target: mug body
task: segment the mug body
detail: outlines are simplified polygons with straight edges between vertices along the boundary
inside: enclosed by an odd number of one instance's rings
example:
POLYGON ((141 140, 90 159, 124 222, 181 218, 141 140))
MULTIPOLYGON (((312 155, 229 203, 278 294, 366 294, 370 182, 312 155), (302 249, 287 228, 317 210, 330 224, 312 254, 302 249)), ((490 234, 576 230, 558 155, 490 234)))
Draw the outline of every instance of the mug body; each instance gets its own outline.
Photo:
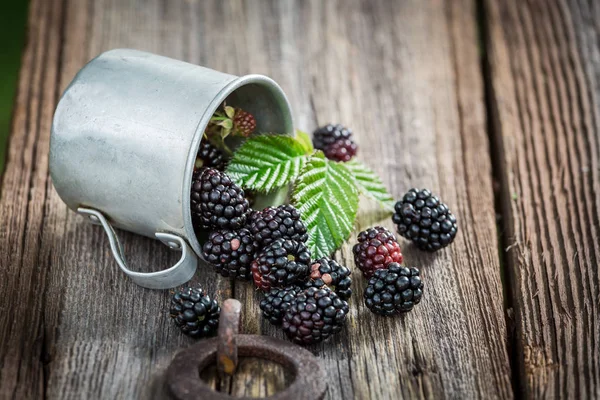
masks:
POLYGON ((159 232, 180 236, 200 256, 201 248, 192 226, 190 206, 190 188, 196 155, 206 127, 214 112, 225 99, 229 105, 244 109, 255 116, 258 132, 294 133, 290 106, 281 88, 271 79, 258 75, 238 77, 165 57, 129 49, 107 51, 91 61, 77 74, 60 99, 53 121, 50 148, 50 170, 54 186, 62 200, 72 209, 89 208, 101 212, 112 226, 154 238, 159 232))

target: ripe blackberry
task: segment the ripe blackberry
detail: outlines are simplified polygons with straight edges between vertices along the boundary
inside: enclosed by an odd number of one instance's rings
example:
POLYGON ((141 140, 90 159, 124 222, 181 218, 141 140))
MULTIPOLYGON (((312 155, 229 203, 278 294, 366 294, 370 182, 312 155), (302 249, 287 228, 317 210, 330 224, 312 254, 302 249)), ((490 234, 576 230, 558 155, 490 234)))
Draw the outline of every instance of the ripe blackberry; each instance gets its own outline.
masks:
POLYGON ((310 253, 304 243, 289 239, 278 239, 265 247, 258 255, 251 265, 252 273, 255 286, 264 291, 268 291, 272 288, 284 288, 306 280, 308 276, 310 261, 310 253))
POLYGON ((235 110, 235 114, 233 118, 233 126, 236 133, 242 136, 247 137, 253 133, 256 128, 256 121, 253 115, 248 112, 238 108, 235 110))
POLYGON ((341 330, 345 322, 349 309, 348 303, 341 298, 327 287, 319 288, 311 287, 296 296, 287 309, 283 318, 282 327, 287 336, 294 342, 300 344, 310 344, 317 343, 326 339, 341 330))
POLYGON ((291 239, 305 243, 308 237, 306 227, 301 218, 300 214, 294 206, 290 205, 282 205, 278 207, 268 207, 261 211, 255 211, 249 217, 248 227, 254 236, 256 241, 262 246, 267 245, 280 238, 291 239))
POLYGON ((352 135, 352 131, 339 124, 335 125, 329 124, 315 130, 313 134, 313 143, 314 147, 323 151, 328 159, 344 162, 349 161, 357 153, 358 147, 355 142, 351 139, 352 135))
POLYGON ((292 286, 288 288, 277 288, 271 289, 267 295, 261 300, 260 305, 263 317, 268 320, 274 325, 280 325, 287 309, 296 296, 304 290, 298 286, 292 286))
POLYGON ((214 168, 220 171, 223 171, 225 167, 225 158, 221 151, 210 143, 208 140, 203 140, 200 145, 200 147, 196 159, 194 167, 195 171, 205 167, 214 168))
POLYGON ((403 259, 400 247, 393 233, 381 226, 377 226, 363 231, 358 235, 357 242, 353 248, 354 259, 357 266, 362 272, 364 277, 370 278, 377 269, 385 269, 390 262, 402 263, 403 259))
POLYGON ((188 288, 177 291, 173 296, 171 301, 170 316, 183 333, 192 337, 204 337, 210 335, 217 331, 220 312, 220 308, 216 300, 212 299, 200 288, 188 288))
POLYGON ((412 189, 404 195, 402 200, 395 203, 395 212, 392 219, 397 226, 399 234, 412 241, 422 250, 431 251, 435 251, 447 246, 453 241, 457 233, 458 228, 456 219, 445 204, 441 202, 437 196, 433 196, 429 190, 425 189, 421 190, 416 189, 412 189))
POLYGON ((327 286, 341 298, 344 300, 348 300, 351 296, 352 293, 351 286, 352 281, 350 276, 351 272, 348 268, 327 257, 323 257, 311 265, 309 276, 310 279, 306 282, 305 287, 319 287, 327 286))
POLYGON ((328 146, 340 140, 346 139, 350 139, 352 135, 352 131, 346 128, 339 124, 328 124, 324 126, 317 129, 313 133, 313 144, 315 148, 323 150, 328 146))
POLYGON ((258 250, 258 246, 249 230, 244 228, 235 231, 229 230, 224 230, 212 232, 203 246, 203 254, 206 260, 213 265, 218 273, 225 277, 236 278, 246 280, 250 279, 251 274, 250 265, 258 250))
POLYGON ((231 180, 226 174, 213 168, 205 168, 194 173, 191 190, 191 208, 193 221, 196 226, 201 229, 238 229, 244 226, 249 208, 249 204, 247 200, 244 196, 244 191, 235 184, 231 180))
POLYGON ((404 267, 397 263, 390 263, 387 269, 381 269, 376 271, 370 279, 364 292, 365 304, 373 313, 386 316, 390 316, 409 311, 417 304, 421 301, 423 288, 423 284, 420 278, 418 269, 404 267))

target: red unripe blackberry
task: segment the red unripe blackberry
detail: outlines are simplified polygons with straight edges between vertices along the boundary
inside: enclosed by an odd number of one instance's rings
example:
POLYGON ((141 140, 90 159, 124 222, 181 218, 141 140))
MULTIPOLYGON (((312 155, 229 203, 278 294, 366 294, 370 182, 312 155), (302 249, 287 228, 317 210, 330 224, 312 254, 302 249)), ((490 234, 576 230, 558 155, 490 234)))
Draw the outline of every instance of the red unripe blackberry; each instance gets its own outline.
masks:
POLYGON ((192 219, 196 228, 213 230, 220 229, 238 229, 244 226, 249 210, 249 204, 247 200, 244 196, 244 191, 234 183, 231 180, 226 174, 213 168, 204 168, 194 173, 191 190, 191 205, 192 219))
POLYGON ((352 280, 350 276, 351 272, 348 268, 327 257, 323 257, 312 264, 310 268, 309 279, 305 285, 306 288, 311 287, 315 287, 320 288, 324 286, 328 287, 344 300, 348 300, 351 296, 352 292, 351 288, 352 280))
POLYGON ((195 338, 208 336, 216 332, 218 325, 220 312, 220 308, 216 300, 212 299, 199 288, 188 288, 190 287, 179 290, 174 294, 171 301, 170 316, 181 330, 185 334, 195 338))
POLYGON ((345 162, 349 161, 356 155, 358 148, 357 144, 350 139, 345 139, 335 142, 328 146, 323 150, 326 157, 329 159, 334 161, 345 162))
POLYGON ((404 267, 397 263, 390 263, 387 269, 381 269, 376 271, 370 279, 364 292, 365 304, 373 313, 386 316, 390 316, 409 311, 417 304, 421 301, 423 290, 423 283, 420 278, 418 269, 404 267))
POLYGON ((253 115, 248 112, 238 108, 235 110, 235 114, 233 120, 233 127, 235 132, 245 137, 249 136, 253 133, 256 128, 256 121, 253 115))
POLYGON ((194 170, 199 170, 202 168, 214 168, 218 170, 223 171, 225 167, 225 158, 221 151, 214 146, 207 140, 203 140, 200 145, 200 147, 195 161, 194 170))
POLYGON ((308 237, 306 228, 297 209, 291 205, 282 205, 277 207, 268 207, 261 211, 256 211, 250 214, 247 225, 248 229, 252 232, 257 242, 262 246, 267 245, 278 239, 291 239, 305 243, 308 237))
POLYGON ((381 226, 367 229, 359 234, 357 239, 358 241, 353 248, 354 259, 357 266, 362 272, 364 277, 370 278, 376 270, 387 268, 387 265, 393 262, 402 263, 403 259, 400 247, 393 233, 381 226))
POLYGON ((351 139, 352 135, 352 131, 339 124, 329 124, 315 130, 313 134, 313 144, 316 149, 322 150, 327 158, 331 160, 345 162, 350 160, 357 153, 358 147, 355 142, 351 139))
POLYGON ((215 270, 223 276, 245 280, 250 280, 251 272, 250 266, 258 250, 258 245, 254 239, 253 235, 247 229, 243 228, 235 231, 231 230, 223 230, 212 232, 203 246, 203 254, 205 259, 214 266, 215 270))
POLYGON ((268 291, 272 288, 284 288, 305 281, 308 277, 309 266, 311 262, 310 257, 310 253, 304 243, 289 239, 278 239, 265 247, 253 262, 251 268, 255 286, 264 291, 268 291))
POLYGON ((312 287, 296 296, 287 309, 282 322, 282 328, 288 337, 295 343, 306 345, 320 342, 328 338, 342 329, 349 311, 348 303, 341 298, 327 287, 320 288, 312 287))
POLYGON ((452 243, 457 233, 458 228, 456 218, 450 211, 446 204, 442 203, 439 198, 426 189, 420 190, 413 188, 403 196, 402 200, 397 202, 395 206, 395 212, 392 219, 397 226, 399 234, 415 243, 419 249, 432 252, 445 247, 452 243))
POLYGON ((299 293, 303 291, 299 286, 292 286, 288 288, 277 288, 271 289, 267 295, 261 300, 260 305, 263 317, 268 320, 274 325, 280 325, 287 309, 291 303, 299 293))

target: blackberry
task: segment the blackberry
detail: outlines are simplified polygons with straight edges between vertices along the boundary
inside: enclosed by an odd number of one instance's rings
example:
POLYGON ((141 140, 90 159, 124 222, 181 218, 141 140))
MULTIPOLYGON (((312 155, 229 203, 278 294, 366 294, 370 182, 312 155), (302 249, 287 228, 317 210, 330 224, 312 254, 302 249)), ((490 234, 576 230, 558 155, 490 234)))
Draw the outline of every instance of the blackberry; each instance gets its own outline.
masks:
POLYGON ((307 229, 301 218, 300 214, 294 206, 290 205, 282 205, 278 207, 268 207, 261 211, 256 211, 251 214, 247 226, 254 236, 256 241, 262 246, 267 245, 280 238, 291 239, 305 243, 308 237, 307 233, 307 229))
POLYGON ((345 322, 349 309, 348 303, 341 298, 327 287, 320 288, 312 287, 296 296, 287 309, 283 318, 282 327, 287 336, 294 342, 300 344, 311 344, 320 342, 328 338, 341 330, 345 322))
POLYGON ((194 173, 191 190, 191 208, 193 221, 195 226, 201 229, 238 229, 244 226, 249 209, 249 204, 247 200, 244 196, 244 191, 235 184, 231 180, 226 174, 213 168, 205 168, 194 173))
POLYGON ((170 314, 176 324, 184 334, 197 338, 208 336, 217 331, 220 312, 220 308, 216 300, 212 299, 200 288, 192 288, 188 287, 177 291, 173 296, 171 301, 170 314))
POLYGON ((255 286, 264 291, 268 291, 272 288, 284 288, 306 280, 308 276, 310 261, 310 253, 304 243, 289 239, 278 239, 265 247, 258 255, 252 264, 252 273, 255 286))
POLYGON ((253 133, 256 128, 256 121, 253 115, 248 112, 241 109, 237 108, 234 115, 233 120, 234 132, 244 137, 248 137, 253 133))
POLYGON ((420 278, 418 269, 404 267, 397 263, 390 263, 387 269, 382 269, 375 271, 374 275, 370 279, 367 286, 364 291, 365 304, 373 313, 386 316, 390 316, 409 311, 417 304, 421 301, 423 290, 423 283, 420 278))
POLYGON ((358 147, 355 142, 351 139, 352 135, 352 131, 339 124, 329 124, 319 128, 313 132, 313 144, 315 148, 323 151, 328 159, 345 162, 348 161, 357 153, 358 147))
POLYGON ((404 195, 402 200, 395 203, 395 212, 392 219, 397 226, 399 234, 415 243, 419 249, 433 252, 447 246, 452 243, 457 233, 458 228, 456 219, 445 204, 441 202, 439 198, 426 189, 420 190, 416 189, 412 189, 404 195))
POLYGON ((251 275, 250 266, 258 250, 258 246, 249 230, 243 228, 237 231, 227 230, 216 231, 210 234, 208 239, 203 246, 203 254, 206 260, 215 267, 216 271, 225 277, 237 278, 245 280, 249 279, 251 275))
POLYGON ((336 161, 345 162, 349 161, 356 155, 358 148, 357 144, 350 139, 344 139, 333 143, 325 148, 324 151, 326 158, 336 161))
POLYGON ((346 139, 350 139, 352 135, 352 131, 346 128, 339 124, 328 124, 324 126, 317 129, 313 133, 313 144, 315 148, 323 150, 323 149, 339 140, 346 139))
POLYGON ((357 238, 358 242, 353 246, 353 251, 355 263, 362 272, 364 277, 370 278, 377 269, 385 269, 390 262, 402 263, 403 259, 400 247, 393 233, 381 226, 368 229, 360 233, 357 238))
POLYGON ((214 168, 220 171, 223 171, 225 167, 225 158, 221 151, 210 143, 208 140, 203 140, 200 145, 200 147, 195 161, 194 170, 198 170, 205 167, 214 168))
POLYGON ((288 288, 275 288, 270 290, 260 303, 260 309, 262 310, 262 314, 265 319, 269 320, 272 325, 280 325, 286 310, 297 295, 304 290, 297 286, 292 286, 288 288))
POLYGON ((327 286, 341 298, 344 300, 348 300, 351 296, 352 292, 351 288, 352 280, 350 276, 351 272, 348 268, 327 257, 323 257, 311 265, 310 270, 309 281, 306 282, 305 287, 319 287, 327 286))

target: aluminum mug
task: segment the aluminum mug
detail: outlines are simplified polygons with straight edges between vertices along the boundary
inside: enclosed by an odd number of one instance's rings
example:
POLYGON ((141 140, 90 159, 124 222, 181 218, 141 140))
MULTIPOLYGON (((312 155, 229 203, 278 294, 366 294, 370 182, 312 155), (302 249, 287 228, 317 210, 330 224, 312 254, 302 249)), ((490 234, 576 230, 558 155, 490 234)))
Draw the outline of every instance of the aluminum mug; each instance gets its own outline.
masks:
POLYGON ((52 127, 49 161, 50 172, 56 191, 69 208, 87 217, 91 222, 102 225, 108 236, 112 252, 120 268, 137 284, 146 288, 163 289, 174 287, 187 282, 195 273, 201 253, 201 246, 192 227, 190 204, 190 190, 195 159, 206 127, 215 110, 227 99, 227 104, 247 110, 255 116, 258 132, 294 133, 290 106, 281 88, 272 79, 260 75, 234 76, 173 59, 131 49, 116 49, 101 54, 81 69, 62 95, 55 112, 52 127), (160 240, 171 248, 181 251, 181 258, 174 266, 157 272, 145 273, 132 271, 128 266, 114 228, 118 228, 160 240))

